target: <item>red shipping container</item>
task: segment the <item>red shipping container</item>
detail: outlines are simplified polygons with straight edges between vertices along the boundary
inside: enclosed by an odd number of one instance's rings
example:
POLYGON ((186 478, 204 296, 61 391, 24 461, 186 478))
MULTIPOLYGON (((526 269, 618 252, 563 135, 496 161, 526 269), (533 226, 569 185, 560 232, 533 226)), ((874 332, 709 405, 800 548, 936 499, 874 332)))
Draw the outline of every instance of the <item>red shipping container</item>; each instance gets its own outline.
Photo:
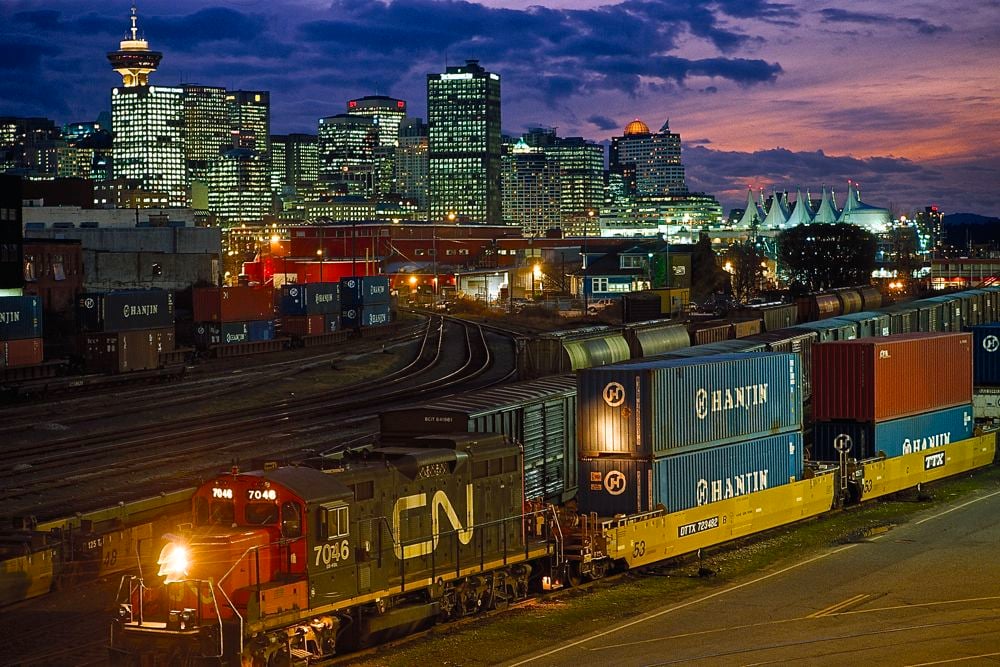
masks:
POLYGON ((192 298, 193 318, 195 322, 235 322, 274 319, 273 290, 269 288, 238 286, 236 287, 208 288, 194 288, 192 298))
POLYGON ((0 342, 0 367, 9 368, 36 365, 43 363, 43 341, 40 337, 32 339, 23 339, 0 342))
POLYGON ((175 334, 173 328, 88 333, 82 336, 80 346, 86 368, 92 372, 118 373, 158 369, 160 352, 169 352, 175 350, 175 334))
POLYGON ((325 315, 313 315, 311 316, 282 316, 282 332, 285 334, 299 336, 325 333, 325 315))
POLYGON ((812 389, 813 418, 817 421, 844 420, 863 422, 876 422, 900 418, 972 402, 972 343, 970 334, 942 333, 909 333, 877 338, 824 343, 813 346, 812 389))

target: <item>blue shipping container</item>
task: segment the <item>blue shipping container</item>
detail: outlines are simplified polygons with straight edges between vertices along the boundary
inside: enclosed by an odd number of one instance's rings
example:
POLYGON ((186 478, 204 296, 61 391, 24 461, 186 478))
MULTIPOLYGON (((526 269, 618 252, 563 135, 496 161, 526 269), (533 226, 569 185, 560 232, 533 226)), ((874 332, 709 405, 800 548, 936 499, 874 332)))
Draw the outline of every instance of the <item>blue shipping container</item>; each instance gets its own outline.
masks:
POLYGON ((635 362, 581 370, 578 374, 578 445, 581 456, 613 455, 645 458, 670 454, 682 449, 691 449, 747 440, 802 429, 801 361, 798 355, 785 353, 714 354, 703 358, 635 362))
POLYGON ((297 316, 339 313, 341 308, 340 301, 340 283, 328 283, 313 283, 286 285, 281 288, 280 312, 285 315, 293 315, 297 316))
POLYGON ((273 340, 275 336, 275 328, 273 320, 261 320, 257 321, 251 321, 247 323, 247 339, 252 342, 261 341, 273 340))
POLYGON ((669 513, 762 491, 802 479, 802 432, 794 431, 785 434, 651 459, 621 458, 580 459, 578 500, 580 512, 595 512, 602 517, 651 511, 661 504, 669 513))
POLYGON ((839 461, 839 451, 836 446, 847 447, 846 454, 849 458, 864 460, 878 457, 881 453, 890 458, 948 444, 972 437, 974 425, 973 408, 970 404, 879 423, 844 422, 817 422, 814 426, 812 459, 819 461, 839 461))
POLYGON ((81 330, 91 332, 109 332, 174 327, 175 312, 173 293, 167 290, 151 289, 149 290, 121 290, 102 293, 85 293, 77 301, 77 315, 81 330))
POLYGON ((973 385, 979 387, 1000 386, 1000 323, 994 323, 977 326, 971 329, 973 336, 973 385))
POLYGON ((36 296, 5 296, 0 298, 0 340, 4 341, 30 339, 42 338, 42 320, 41 299, 36 296))
POLYGON ((370 327, 386 325, 391 321, 390 305, 386 304, 371 304, 360 307, 352 307, 344 309, 342 315, 342 324, 345 329, 352 329, 360 327, 370 327))
POLYGON ((249 329, 248 322, 226 322, 220 324, 220 336, 222 344, 231 344, 249 342, 249 329))
POLYGON ((359 305, 382 304, 388 304, 390 300, 390 293, 389 278, 385 276, 366 276, 362 277, 350 277, 341 279, 340 286, 341 303, 344 308, 355 307, 359 305))

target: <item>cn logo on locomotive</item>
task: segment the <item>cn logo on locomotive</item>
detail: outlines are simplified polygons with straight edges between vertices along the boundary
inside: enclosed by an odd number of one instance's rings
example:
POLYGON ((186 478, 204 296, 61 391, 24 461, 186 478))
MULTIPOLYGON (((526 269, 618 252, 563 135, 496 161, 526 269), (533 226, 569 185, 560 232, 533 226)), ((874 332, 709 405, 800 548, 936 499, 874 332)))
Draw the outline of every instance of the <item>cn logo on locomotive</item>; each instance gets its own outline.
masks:
POLYGON ((439 511, 443 511, 451 526, 456 531, 461 544, 466 545, 471 542, 474 530, 474 513, 473 484, 466 484, 466 527, 463 528, 453 504, 444 491, 440 490, 435 491, 430 504, 432 538, 413 544, 403 544, 401 529, 404 513, 427 506, 427 493, 421 493, 401 497, 395 502, 392 519, 395 538, 394 551, 397 558, 403 560, 414 558, 430 554, 437 548, 440 535, 440 518, 439 511))

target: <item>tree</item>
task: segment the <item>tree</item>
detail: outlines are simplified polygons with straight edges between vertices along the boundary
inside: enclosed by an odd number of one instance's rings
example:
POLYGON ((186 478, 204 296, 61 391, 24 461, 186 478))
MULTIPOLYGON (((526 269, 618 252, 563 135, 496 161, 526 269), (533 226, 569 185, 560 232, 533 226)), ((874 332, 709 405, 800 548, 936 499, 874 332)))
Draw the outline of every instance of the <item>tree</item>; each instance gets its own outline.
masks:
POLYGON ((726 251, 723 257, 726 268, 731 277, 732 293, 735 300, 745 303, 759 292, 765 267, 766 257, 757 247, 752 240, 731 245, 726 251))
POLYGON ((819 291, 832 288, 869 284, 875 265, 876 239, 872 234, 856 226, 847 224, 812 224, 798 226, 780 233, 777 238, 780 270, 786 273, 794 291, 819 291))
POLYGON ((712 248, 711 239, 703 231, 693 249, 691 260, 691 301, 698 303, 704 302, 718 292, 727 292, 729 287, 729 276, 719 265, 717 256, 712 248))

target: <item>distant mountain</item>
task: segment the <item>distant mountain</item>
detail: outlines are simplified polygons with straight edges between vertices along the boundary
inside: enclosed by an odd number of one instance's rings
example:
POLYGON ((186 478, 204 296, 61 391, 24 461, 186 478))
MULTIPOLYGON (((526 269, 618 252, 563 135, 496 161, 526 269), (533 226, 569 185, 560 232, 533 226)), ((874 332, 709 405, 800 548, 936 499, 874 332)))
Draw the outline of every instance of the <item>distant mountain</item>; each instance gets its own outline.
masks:
POLYGON ((945 214, 943 221, 944 225, 976 225, 1000 223, 1000 218, 986 216, 970 213, 956 213, 954 214, 945 214))

